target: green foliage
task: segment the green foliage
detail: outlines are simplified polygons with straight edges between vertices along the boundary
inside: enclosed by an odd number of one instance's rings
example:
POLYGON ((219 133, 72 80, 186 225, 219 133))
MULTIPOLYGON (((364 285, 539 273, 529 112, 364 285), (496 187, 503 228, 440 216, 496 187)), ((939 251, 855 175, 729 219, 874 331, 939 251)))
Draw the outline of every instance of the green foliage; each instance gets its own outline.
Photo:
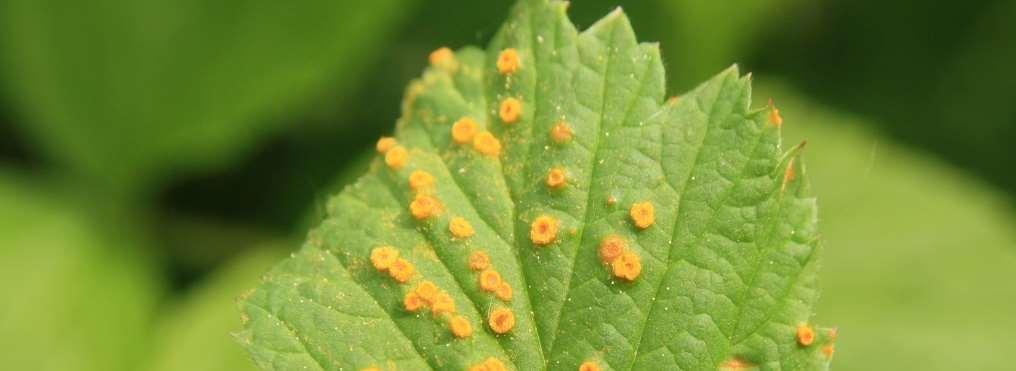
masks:
POLYGON ((799 345, 798 326, 809 323, 815 301, 818 242, 816 201, 809 196, 798 148, 782 151, 778 115, 772 108, 749 109, 750 81, 731 68, 677 99, 664 102, 664 75, 657 45, 638 43, 626 17, 619 10, 579 33, 565 15, 566 3, 528 0, 518 4, 486 51, 466 47, 449 60, 439 60, 409 87, 395 135, 400 146, 375 161, 366 175, 328 202, 328 216, 309 236, 302 250, 270 271, 260 286, 240 300, 244 329, 238 336, 258 366, 267 369, 336 369, 375 366, 403 369, 464 369, 492 356, 517 369, 575 369, 586 360, 611 369, 716 369, 731 362, 767 369, 826 369, 829 361, 821 350, 833 340, 828 330, 815 329, 816 341, 799 345), (609 236, 619 236, 641 264, 641 273, 631 280, 611 276, 625 270, 602 263, 597 247, 609 236), (424 280, 432 282, 454 302, 454 312, 435 315, 407 310, 403 302, 424 280), (509 301, 485 291, 467 260, 479 250, 489 255, 492 267, 515 292, 509 301), (383 246, 391 246, 415 271, 405 283, 399 284, 397 270, 370 259, 383 246), (655 206, 655 223, 644 229, 634 226, 628 208, 646 200, 655 206), (453 124, 464 117, 474 119, 481 133, 459 145, 451 136, 453 124), (501 335, 487 319, 500 308, 514 313, 514 327, 501 335), (447 323, 459 315, 473 327, 471 336, 457 340, 447 323), (567 180, 562 188, 545 186, 548 169, 563 168, 567 180), (495 67, 507 47, 518 51, 518 69, 495 67), (561 121, 574 133, 571 140, 555 141, 547 134, 561 121), (500 111, 507 97, 521 101, 517 121, 500 111), (409 175, 420 170, 433 177, 434 185, 409 184, 409 175), (475 233, 456 234, 451 219, 464 218, 475 233), (539 220, 552 220, 549 232, 540 232, 539 220))
POLYGON ((1016 327, 1016 287, 1008 283, 1016 260, 1016 227, 1002 195, 991 191, 965 171, 950 168, 906 147, 877 136, 863 128, 870 125, 857 117, 831 111, 778 84, 761 84, 759 97, 776 96, 788 123, 785 127, 787 138, 808 139, 809 176, 823 204, 822 223, 823 241, 830 247, 823 261, 822 300, 817 309, 819 319, 834 320, 842 331, 835 358, 836 370, 911 369, 917 367, 923 370, 1006 369, 1012 364, 1005 354, 1016 345, 1008 330, 1016 327))
POLYGON ((5 369, 55 371, 59 370, 106 371, 132 370, 147 347, 148 327, 160 289, 153 272, 134 245, 129 231, 116 231, 97 225, 86 217, 84 212, 68 199, 54 196, 54 191, 43 185, 17 181, 13 173, 0 172, 0 242, 0 289, 4 294, 0 302, 0 356, 5 369))
POLYGON ((142 1, 106 0, 85 2, 13 0, 0 4, 0 69, 23 110, 26 131, 54 159, 99 186, 129 192, 173 170, 222 166, 251 145, 256 138, 275 129, 270 119, 306 101, 308 93, 322 89, 325 81, 340 86, 347 80, 353 79, 406 8, 405 1, 391 0, 364 2, 311 1, 298 4, 269 1, 142 1))
POLYGON ((154 333, 153 357, 147 360, 145 369, 160 371, 187 370, 194 371, 211 371, 226 370, 235 371, 256 369, 248 357, 229 334, 237 325, 234 301, 237 292, 248 288, 257 281, 256 277, 283 256, 278 252, 284 250, 274 246, 261 246, 235 259, 206 279, 204 284, 189 292, 182 299, 168 306, 154 333))

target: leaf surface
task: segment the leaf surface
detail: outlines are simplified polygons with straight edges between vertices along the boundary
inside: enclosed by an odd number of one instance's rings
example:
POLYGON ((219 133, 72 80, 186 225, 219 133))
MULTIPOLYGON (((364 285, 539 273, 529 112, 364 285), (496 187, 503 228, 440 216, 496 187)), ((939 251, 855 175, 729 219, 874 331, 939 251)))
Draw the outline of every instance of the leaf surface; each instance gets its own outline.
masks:
POLYGON ((245 328, 238 336, 259 366, 266 369, 327 369, 379 367, 385 369, 466 369, 493 357, 512 369, 577 369, 584 361, 614 370, 751 368, 770 369, 824 369, 829 362, 823 351, 832 339, 828 331, 807 325, 815 299, 818 243, 815 200, 809 196, 797 146, 788 152, 781 149, 778 113, 771 107, 750 109, 750 80, 732 67, 677 99, 665 100, 665 81, 658 45, 638 42, 626 17, 619 9, 580 33, 568 19, 565 2, 521 1, 486 50, 465 48, 452 55, 435 54, 430 68, 409 86, 394 136, 399 146, 387 150, 359 180, 328 202, 328 217, 310 233, 303 249, 268 273, 261 285, 241 300, 245 328), (454 301, 454 312, 437 315, 405 308, 404 298, 417 294, 423 281, 430 281, 454 301), (469 259, 479 250, 489 256, 490 266, 513 291, 509 300, 486 290, 469 259), (415 270, 403 284, 384 266, 370 259, 382 247, 390 247, 415 270), (622 240, 626 261, 637 260, 642 268, 632 276, 630 266, 600 258, 600 245, 611 238, 622 240), (464 117, 475 122, 478 134, 460 144, 454 137, 464 117), (449 329, 455 316, 469 321, 473 334, 460 340, 449 329), (514 315, 514 325, 503 335, 492 318, 506 308, 514 315), (631 215, 636 204, 652 205, 652 221, 631 215), (801 346, 796 333, 802 324, 816 336, 801 346), (460 219, 467 222, 472 233, 462 233, 460 219), (560 170, 555 181, 547 179, 552 170, 560 170), (517 64, 504 52, 514 50, 517 64), (413 177, 426 173, 431 181, 413 177))

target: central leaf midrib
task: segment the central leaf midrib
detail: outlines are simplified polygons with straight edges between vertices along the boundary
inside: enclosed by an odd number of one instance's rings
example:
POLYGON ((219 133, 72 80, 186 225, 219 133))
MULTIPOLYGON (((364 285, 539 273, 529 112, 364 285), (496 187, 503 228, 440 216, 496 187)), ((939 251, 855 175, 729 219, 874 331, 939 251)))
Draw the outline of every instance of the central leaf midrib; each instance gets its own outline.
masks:
POLYGON ((608 46, 613 45, 616 34, 617 23, 611 23, 610 40, 606 45, 609 52, 605 62, 604 68, 603 87, 601 92, 600 113, 600 117, 597 123, 595 140, 592 144, 591 148, 592 158, 590 162, 589 179, 589 188, 587 191, 587 198, 583 210, 583 221, 580 226, 579 233, 579 240, 575 246, 575 250, 568 277, 568 281, 565 285, 567 291, 557 310, 553 333, 554 334, 548 347, 552 355, 560 327, 560 320, 563 314, 563 310, 569 295, 572 275, 571 275, 578 257, 578 250, 582 246, 586 224, 590 213, 590 206, 592 202, 593 186, 596 177, 597 161, 600 156, 600 145, 603 139, 603 126, 605 119, 605 110, 607 98, 608 84, 609 74, 611 63, 615 56, 617 50, 613 50, 608 46))
MULTIPOLYGON (((578 250, 584 246, 586 234, 585 229, 592 222, 588 219, 591 213, 587 210, 592 203, 593 193, 592 179, 595 179, 596 169, 600 168, 598 163, 599 157, 599 147, 597 147, 592 163, 592 168, 590 179, 590 189, 588 193, 586 202, 587 208, 579 234, 580 237, 572 263, 568 281, 566 295, 558 314, 558 324, 560 323, 560 319, 563 315, 563 310, 572 293, 573 285, 576 274, 575 266, 578 262, 579 255, 578 250)), ((653 66, 654 59, 650 59, 645 63, 645 67, 639 79, 639 87, 625 106, 625 112, 620 121, 623 127, 625 123, 628 123, 635 103, 642 95, 645 89, 649 74, 653 66)), ((608 58, 604 76, 609 76, 610 61, 614 58, 608 58)), ((605 109, 601 109, 601 131, 600 138, 597 143, 603 140, 602 120, 605 109)), ((560 325, 556 328, 554 337, 555 343, 560 333, 560 325)), ((612 34, 611 44, 613 44, 614 30, 612 30, 612 34)), ((606 89, 605 87, 603 100, 606 100, 606 89)), ((552 356, 557 354, 552 346, 552 356)), ((642 48, 640 44, 637 48, 642 48)))
MULTIPOLYGON (((680 225, 684 221, 681 217, 681 212, 684 205, 685 193, 694 175, 701 165, 700 161, 702 150, 705 146, 707 140, 712 127, 713 120, 717 110, 717 105, 714 103, 707 115, 705 121, 705 130, 695 150, 695 157, 686 175, 678 192, 678 203, 674 226, 668 248, 666 249, 667 255, 665 262, 666 269, 660 279, 655 288, 651 297, 658 297, 660 291, 663 287, 675 263, 671 258, 673 254, 674 245, 680 225)), ((656 301, 653 301, 647 314, 640 327, 638 338, 639 339, 634 349, 631 362, 626 370, 632 370, 637 361, 645 335, 645 330, 657 307, 656 301)), ((701 109, 701 104, 695 99, 694 103, 701 109)), ((722 85, 719 90, 719 93, 723 91, 722 85)), ((735 75, 733 82, 738 81, 735 75)), ((725 79, 724 84, 729 83, 725 79)))

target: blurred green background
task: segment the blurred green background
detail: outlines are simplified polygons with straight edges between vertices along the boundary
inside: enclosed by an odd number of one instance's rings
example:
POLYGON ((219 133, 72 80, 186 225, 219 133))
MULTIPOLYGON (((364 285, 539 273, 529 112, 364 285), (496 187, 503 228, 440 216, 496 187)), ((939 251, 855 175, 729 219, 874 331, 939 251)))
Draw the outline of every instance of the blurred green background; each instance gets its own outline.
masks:
MULTIPOLYGON (((305 230, 321 215, 325 197, 359 174, 373 140, 392 129, 404 85, 423 70, 428 52, 440 46, 484 45, 508 12, 511 1, 391 0, 356 1, 178 0, 127 1, 7 0, 0 2, 0 268, 0 361, 11 370, 249 370, 253 368, 228 334, 240 325, 232 298, 255 283, 259 274, 298 246, 305 230)), ((578 26, 586 26, 619 4, 626 10, 642 40, 661 40, 672 93, 681 93, 735 62, 755 75, 756 106, 771 96, 784 114, 786 143, 808 139, 808 172, 820 201, 825 244, 822 300, 816 312, 820 322, 839 326, 835 370, 910 369, 937 370, 1010 368, 1007 352, 1016 347, 1016 283, 1016 220, 1012 201, 1016 190, 1016 76, 1016 1, 1000 1, 748 0, 574 0, 570 13, 578 26)))

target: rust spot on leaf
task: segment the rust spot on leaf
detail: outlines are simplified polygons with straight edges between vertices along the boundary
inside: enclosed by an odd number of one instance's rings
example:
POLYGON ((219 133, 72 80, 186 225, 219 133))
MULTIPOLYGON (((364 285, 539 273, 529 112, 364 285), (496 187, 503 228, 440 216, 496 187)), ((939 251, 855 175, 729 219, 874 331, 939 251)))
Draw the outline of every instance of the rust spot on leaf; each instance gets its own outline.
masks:
POLYGON ((390 266, 388 271, 390 276, 399 283, 405 283, 412 277, 415 272, 415 268, 411 263, 404 259, 398 258, 390 266))
POLYGON ((518 99, 511 97, 505 99, 500 103, 499 112, 499 116, 503 123, 508 124, 514 123, 520 118, 522 111, 522 103, 518 99))
POLYGON ((473 140, 473 145, 475 150, 480 153, 487 156, 495 157, 499 156, 501 149, 500 141, 489 132, 485 131, 476 135, 473 140))
POLYGON ((390 246, 381 246, 373 249, 370 256, 371 263, 378 271, 387 271, 390 267, 399 257, 399 252, 390 246))
POLYGON ((463 239, 468 238, 474 235, 474 230, 470 223, 465 219, 461 217, 453 217, 449 223, 449 230, 452 236, 456 238, 463 239))
POLYGON ((776 127, 782 127, 783 119, 779 112, 779 109, 775 107, 771 98, 770 97, 768 104, 770 110, 768 119, 771 124, 776 127))
POLYGON ((799 345, 804 346, 809 346, 814 342, 815 338, 815 334, 813 328, 806 324, 799 324, 796 331, 796 338, 799 345))
POLYGON ((490 269, 486 269, 480 273, 479 278, 479 284, 482 290, 490 292, 495 292, 499 288, 502 283, 502 279, 500 275, 497 271, 490 269))
POLYGON ((450 329, 454 336, 461 339, 466 338, 472 335, 472 327, 469 321, 465 317, 461 316, 453 316, 449 322, 450 329))
POLYGON ((434 302, 440 290, 433 282, 426 280, 417 285, 414 291, 425 304, 429 304, 434 302))
POLYGON ((385 162, 389 168, 394 170, 398 170, 405 166, 408 160, 408 153, 404 147, 396 145, 385 152, 385 162))
POLYGON ((410 312, 414 312, 424 307, 425 303, 424 302, 418 293, 414 291, 409 291, 411 292, 406 293, 403 300, 403 304, 405 309, 410 312))
POLYGON ((411 190, 418 192, 429 188, 434 185, 435 180, 433 176, 429 173, 425 171, 421 170, 415 170, 408 176, 408 184, 411 190))
POLYGON ((431 65, 436 66, 448 66, 454 64, 455 58, 453 51, 447 47, 440 47, 429 54, 429 61, 431 65))
POLYGON ((495 291, 495 296, 503 301, 510 301, 512 298, 513 290, 510 284, 504 281, 502 281, 495 291))
POLYGON ((625 251, 616 259, 611 262, 612 271, 614 276, 629 281, 634 281, 641 274, 641 265, 640 258, 634 253, 630 251, 625 251))
POLYGON ((500 52, 496 62, 496 65, 498 72, 504 75, 513 74, 519 69, 520 65, 519 56, 517 50, 513 48, 506 48, 500 52))
POLYGON ((534 220, 531 225, 530 236, 532 242, 536 245, 540 246, 547 245, 554 242, 556 240, 559 228, 558 221, 550 216, 542 215, 534 220))
POLYGON ((632 205, 629 212, 631 220, 636 227, 640 229, 645 229, 651 226, 655 221, 654 205, 647 201, 642 202, 638 202, 632 205))
POLYGON ((545 182, 547 186, 553 189, 558 189, 563 187, 566 183, 566 175, 564 170, 560 168, 553 168, 548 171, 545 182))
POLYGON ((422 194, 416 196, 410 205, 411 214, 418 220, 423 220, 438 215, 441 211, 441 204, 437 199, 431 196, 422 194))
POLYGON ((492 331, 498 334, 505 334, 513 329, 515 322, 515 318, 513 313, 510 309, 504 308, 497 308, 490 312, 488 323, 492 331))
POLYGON ((448 293, 442 291, 437 293, 434 300, 431 304, 431 310, 433 315, 438 316, 444 314, 448 314, 456 312, 456 307, 454 301, 448 293))
POLYGON ((597 363, 593 361, 584 361, 579 367, 579 371, 600 371, 601 369, 597 363))
POLYGON ((458 120, 452 125, 451 134, 453 141, 459 144, 465 144, 472 141, 478 130, 478 125, 474 120, 468 117, 463 117, 458 120))
POLYGON ((599 255, 602 261, 606 263, 611 263, 623 254, 627 249, 627 243, 620 237, 616 235, 611 235, 604 238, 599 245, 599 255))
POLYGON ((551 129, 550 133, 550 137, 552 141, 558 144, 563 144, 568 142, 572 140, 573 134, 571 127, 566 122, 562 121, 554 125, 551 129))
POLYGON ((377 142, 375 147, 376 147, 377 152, 381 154, 385 154, 389 150, 394 147, 398 144, 396 140, 392 137, 381 137, 377 142))
POLYGON ((490 265, 490 260, 488 255, 482 251, 479 250, 472 252, 468 259, 469 268, 474 271, 481 271, 488 268, 490 265))

